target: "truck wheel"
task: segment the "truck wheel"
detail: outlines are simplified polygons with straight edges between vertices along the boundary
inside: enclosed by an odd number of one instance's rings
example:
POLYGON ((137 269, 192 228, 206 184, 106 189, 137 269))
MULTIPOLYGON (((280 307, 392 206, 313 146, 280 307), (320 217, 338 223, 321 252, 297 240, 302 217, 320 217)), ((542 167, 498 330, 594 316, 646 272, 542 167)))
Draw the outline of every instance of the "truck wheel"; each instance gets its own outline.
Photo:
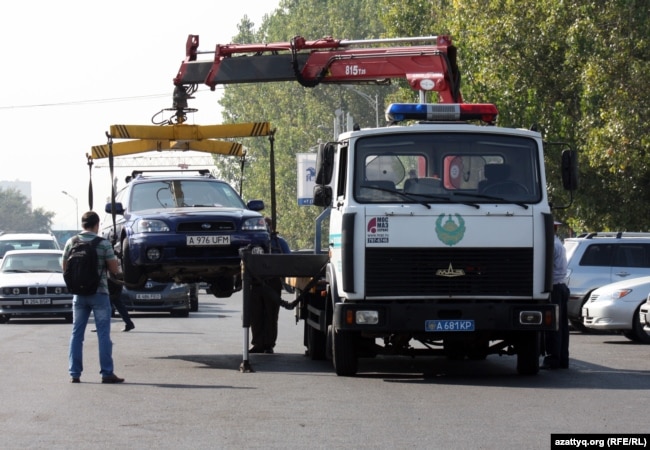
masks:
POLYGON ((313 327, 306 325, 307 331, 307 344, 309 356, 311 360, 322 360, 326 359, 326 334, 320 331, 313 327))
POLYGON ((539 371, 540 366, 539 363, 540 348, 538 332, 523 332, 519 334, 515 343, 515 348, 517 356, 517 372, 521 375, 536 375, 539 371))
POLYGON ((327 329, 326 338, 326 347, 325 354, 326 352, 326 357, 329 361, 333 359, 333 328, 331 324, 329 324, 327 329))
POLYGON ((0 314, 0 323, 5 323, 9 322, 10 318, 11 318, 10 314, 0 314))
POLYGON ((337 375, 342 376, 352 376, 356 375, 358 367, 357 348, 358 335, 353 332, 333 329, 332 334, 333 364, 337 375))
POLYGON ((124 239, 122 243, 122 269, 124 278, 124 282, 128 289, 141 290, 144 286, 147 280, 141 268, 136 266, 131 262, 130 247, 128 243, 128 239, 124 239))

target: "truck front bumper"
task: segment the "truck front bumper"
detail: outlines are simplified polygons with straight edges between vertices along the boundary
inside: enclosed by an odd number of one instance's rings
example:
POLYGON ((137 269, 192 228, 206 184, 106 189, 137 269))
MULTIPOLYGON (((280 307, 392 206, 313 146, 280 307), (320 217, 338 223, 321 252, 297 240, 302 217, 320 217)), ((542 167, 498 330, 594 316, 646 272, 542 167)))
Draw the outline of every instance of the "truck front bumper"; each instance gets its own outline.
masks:
POLYGON ((343 302, 335 304, 333 318, 334 326, 338 329, 376 333, 418 333, 492 331, 547 331, 558 330, 558 307, 552 303, 497 302, 447 303, 431 302, 393 302, 343 302))

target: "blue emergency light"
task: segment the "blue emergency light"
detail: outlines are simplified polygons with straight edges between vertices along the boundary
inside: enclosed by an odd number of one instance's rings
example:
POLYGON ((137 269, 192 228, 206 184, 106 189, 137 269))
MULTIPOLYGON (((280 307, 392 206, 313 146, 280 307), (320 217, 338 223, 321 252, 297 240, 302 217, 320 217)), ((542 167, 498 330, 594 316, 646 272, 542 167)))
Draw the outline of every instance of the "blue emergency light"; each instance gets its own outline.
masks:
POLYGON ((430 104, 408 103, 395 103, 389 105, 386 111, 386 120, 392 123, 408 120, 433 121, 455 121, 478 120, 488 123, 494 123, 499 112, 494 104, 430 104))

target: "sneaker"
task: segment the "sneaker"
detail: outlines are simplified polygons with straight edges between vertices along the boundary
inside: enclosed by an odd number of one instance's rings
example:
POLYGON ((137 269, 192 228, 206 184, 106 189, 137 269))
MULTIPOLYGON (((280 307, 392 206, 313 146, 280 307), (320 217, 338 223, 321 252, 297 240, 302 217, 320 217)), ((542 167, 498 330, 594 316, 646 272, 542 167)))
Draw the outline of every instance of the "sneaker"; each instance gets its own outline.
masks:
POLYGON ((78 377, 71 377, 70 382, 73 383, 80 383, 80 378, 78 377))
POLYGON ((122 332, 128 332, 136 327, 135 326, 132 322, 131 324, 126 324, 124 328, 123 327, 122 332))
POLYGON ((109 383, 111 384, 116 383, 120 383, 124 382, 124 379, 118 377, 114 374, 112 374, 107 376, 102 377, 102 383, 109 383))

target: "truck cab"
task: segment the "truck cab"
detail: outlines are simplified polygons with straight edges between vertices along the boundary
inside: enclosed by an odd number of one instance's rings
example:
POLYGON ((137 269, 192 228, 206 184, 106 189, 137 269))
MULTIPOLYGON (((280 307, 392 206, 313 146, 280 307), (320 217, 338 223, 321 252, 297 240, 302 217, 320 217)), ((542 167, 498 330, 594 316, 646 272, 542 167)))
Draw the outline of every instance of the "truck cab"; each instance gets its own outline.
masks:
MULTIPOLYGON (((541 134, 532 131, 471 124, 461 112, 450 117, 436 113, 455 105, 419 105, 422 115, 403 115, 418 105, 390 105, 386 119, 422 117, 415 124, 354 131, 342 134, 338 142, 325 145, 318 155, 314 203, 330 208, 329 238, 330 262, 327 269, 328 295, 332 316, 327 336, 338 375, 356 374, 358 358, 382 353, 405 354, 440 352, 451 358, 483 358, 492 353, 517 354, 519 373, 530 374, 538 372, 540 332, 557 328, 557 309, 550 301, 553 242, 553 221, 547 195, 541 134), (419 351, 409 343, 413 341, 421 343, 419 351)), ((475 105, 470 117, 494 114, 493 105, 475 105)))

